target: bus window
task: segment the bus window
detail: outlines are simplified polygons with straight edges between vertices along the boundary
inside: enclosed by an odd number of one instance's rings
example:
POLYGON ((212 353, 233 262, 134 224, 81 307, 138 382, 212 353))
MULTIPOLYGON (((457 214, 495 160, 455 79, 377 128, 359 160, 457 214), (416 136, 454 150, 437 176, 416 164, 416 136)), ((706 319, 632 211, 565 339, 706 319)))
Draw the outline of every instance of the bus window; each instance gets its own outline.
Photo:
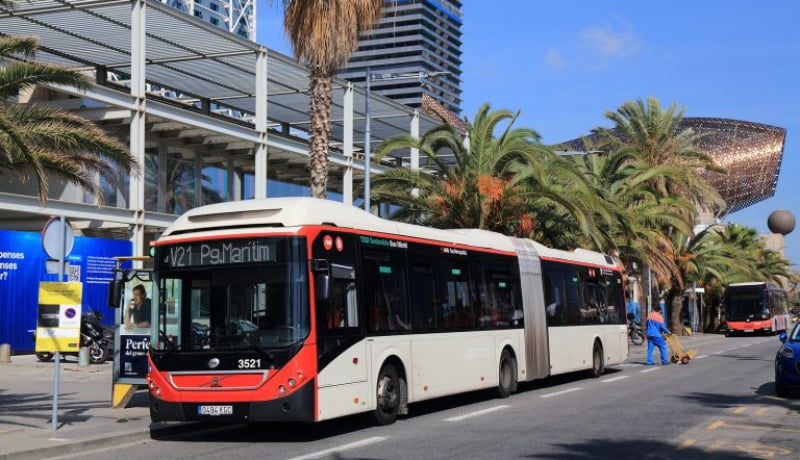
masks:
POLYGON ((348 266, 336 264, 331 264, 331 291, 328 299, 317 302, 317 324, 320 332, 330 331, 348 328, 355 328, 359 327, 358 316, 358 309, 356 293, 355 272, 352 266, 348 266))
POLYGON ((411 330, 411 320, 405 294, 406 275, 404 253, 396 251, 378 251, 372 249, 364 251, 363 262, 364 288, 367 311, 367 330, 373 332, 399 332, 411 330))
POLYGON ((475 304, 470 287, 471 273, 469 264, 465 261, 442 258, 441 263, 438 268, 436 279, 437 299, 439 303, 439 313, 442 319, 442 329, 467 329, 475 327, 475 304))
POLYGON ((412 323, 414 331, 423 331, 435 329, 437 325, 435 310, 435 289, 433 273, 433 267, 428 257, 421 254, 409 254, 409 264, 410 270, 409 279, 411 288, 410 293, 410 298, 412 313, 412 323))

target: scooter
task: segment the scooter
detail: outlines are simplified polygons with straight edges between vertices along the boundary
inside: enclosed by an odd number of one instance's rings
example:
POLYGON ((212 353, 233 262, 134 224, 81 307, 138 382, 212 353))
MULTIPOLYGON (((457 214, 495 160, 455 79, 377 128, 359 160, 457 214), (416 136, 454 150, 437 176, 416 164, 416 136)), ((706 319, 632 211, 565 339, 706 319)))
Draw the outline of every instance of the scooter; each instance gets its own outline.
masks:
MULTIPOLYGON (((99 364, 103 363, 113 355, 114 332, 112 328, 105 326, 101 324, 102 314, 94 310, 89 310, 81 316, 80 339, 80 346, 89 348, 89 359, 92 364, 99 364)), ((53 352, 36 352, 35 354, 38 360, 44 362, 51 361, 56 354, 53 352)), ((78 352, 61 352, 61 356, 78 356, 78 352)), ((30 331, 35 339, 36 329, 30 331)))
POLYGON ((628 333, 630 341, 635 345, 642 345, 645 340, 644 334, 641 327, 638 322, 635 321, 634 315, 629 313, 627 316, 628 320, 628 333))

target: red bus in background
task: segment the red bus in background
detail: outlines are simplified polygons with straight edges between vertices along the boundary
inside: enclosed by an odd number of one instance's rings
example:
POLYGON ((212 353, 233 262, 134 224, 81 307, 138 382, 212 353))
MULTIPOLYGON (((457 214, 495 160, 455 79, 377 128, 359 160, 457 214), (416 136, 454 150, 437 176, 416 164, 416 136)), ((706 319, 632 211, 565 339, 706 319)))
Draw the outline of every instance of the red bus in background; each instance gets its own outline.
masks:
POLYGON ((287 421, 314 422, 361 412, 372 412, 378 424, 392 423, 412 402, 490 387, 504 398, 516 390, 516 383, 584 369, 594 376, 602 375, 605 366, 621 363, 627 358, 626 318, 620 266, 607 255, 583 250, 569 252, 550 249, 532 241, 480 230, 439 230, 381 219, 355 207, 313 198, 280 198, 224 203, 196 208, 183 215, 154 243, 154 305, 159 305, 147 374, 152 420, 287 421))
POLYGON ((790 319, 787 296, 784 290, 769 282, 732 283, 726 287, 724 299, 727 321, 727 335, 760 333, 773 334, 787 329, 790 324, 790 319))

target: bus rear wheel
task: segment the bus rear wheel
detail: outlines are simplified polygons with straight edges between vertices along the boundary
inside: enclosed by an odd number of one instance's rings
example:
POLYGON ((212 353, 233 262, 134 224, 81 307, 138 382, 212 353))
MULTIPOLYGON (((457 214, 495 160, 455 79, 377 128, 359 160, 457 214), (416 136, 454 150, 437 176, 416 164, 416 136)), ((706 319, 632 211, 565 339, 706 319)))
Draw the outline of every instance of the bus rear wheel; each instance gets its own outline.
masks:
POLYGON ((498 386, 496 390, 497 395, 501 398, 508 398, 516 389, 516 362, 512 355, 506 350, 504 350, 501 355, 499 367, 499 375, 498 386))
POLYGON ((392 364, 387 363, 383 365, 378 376, 376 392, 376 407, 374 413, 375 422, 379 425, 388 425, 395 422, 400 408, 402 387, 397 370, 392 364))
POLYGON ((602 346, 596 341, 593 348, 592 359, 592 367, 589 371, 590 376, 594 378, 598 378, 603 374, 604 370, 604 358, 602 346))

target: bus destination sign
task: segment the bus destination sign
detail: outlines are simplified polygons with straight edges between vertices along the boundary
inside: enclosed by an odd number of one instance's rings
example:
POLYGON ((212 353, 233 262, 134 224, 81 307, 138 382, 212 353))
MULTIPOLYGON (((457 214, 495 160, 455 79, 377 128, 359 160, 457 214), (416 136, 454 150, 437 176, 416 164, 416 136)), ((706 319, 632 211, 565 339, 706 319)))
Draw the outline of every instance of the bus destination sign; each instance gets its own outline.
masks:
POLYGON ((237 264, 246 264, 262 262, 273 262, 277 260, 276 241, 269 241, 261 239, 238 239, 236 240, 212 241, 164 246, 160 248, 161 254, 160 260, 163 268, 171 268, 199 267, 237 264))

